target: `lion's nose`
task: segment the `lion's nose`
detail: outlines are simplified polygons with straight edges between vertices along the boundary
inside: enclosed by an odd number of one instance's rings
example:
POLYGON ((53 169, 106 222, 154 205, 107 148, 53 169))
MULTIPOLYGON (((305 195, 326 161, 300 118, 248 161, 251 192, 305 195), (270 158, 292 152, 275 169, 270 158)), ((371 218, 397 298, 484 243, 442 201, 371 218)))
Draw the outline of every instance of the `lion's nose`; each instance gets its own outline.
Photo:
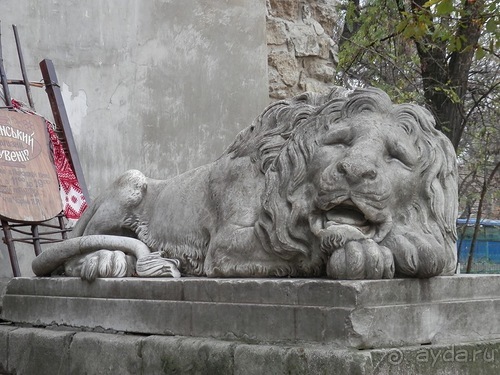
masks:
POLYGON ((353 163, 346 161, 342 161, 337 164, 337 170, 340 174, 344 175, 346 179, 351 182, 360 182, 363 180, 373 180, 377 177, 377 173, 374 167, 366 164, 360 163, 353 163))

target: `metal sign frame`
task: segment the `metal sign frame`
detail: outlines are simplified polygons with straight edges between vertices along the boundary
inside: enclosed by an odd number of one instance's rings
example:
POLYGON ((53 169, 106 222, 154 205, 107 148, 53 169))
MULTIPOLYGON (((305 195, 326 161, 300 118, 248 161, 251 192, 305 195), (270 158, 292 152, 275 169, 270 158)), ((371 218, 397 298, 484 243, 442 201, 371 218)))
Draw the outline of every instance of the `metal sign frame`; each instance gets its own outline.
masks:
MULTIPOLYGON (((58 135, 68 159, 78 180, 81 189, 86 201, 90 203, 89 193, 86 184, 71 130, 69 121, 62 97, 54 66, 51 60, 47 59, 42 60, 39 64, 44 82, 30 82, 27 75, 18 32, 16 25, 12 25, 17 49, 19 62, 22 75, 22 79, 8 79, 5 70, 3 62, 1 39, 1 22, 0 24, 0 79, 5 101, 5 106, 0 108, 0 110, 13 110, 13 105, 10 94, 9 85, 24 85, 29 105, 34 112, 35 109, 30 87, 45 88, 51 107, 58 135)), ((18 242, 33 245, 35 254, 38 255, 42 252, 41 245, 48 243, 61 241, 67 238, 67 232, 71 230, 66 227, 63 213, 61 212, 49 220, 41 221, 14 221, 4 218, 0 218, 4 235, 3 240, 7 247, 14 277, 21 276, 15 245, 18 242)))

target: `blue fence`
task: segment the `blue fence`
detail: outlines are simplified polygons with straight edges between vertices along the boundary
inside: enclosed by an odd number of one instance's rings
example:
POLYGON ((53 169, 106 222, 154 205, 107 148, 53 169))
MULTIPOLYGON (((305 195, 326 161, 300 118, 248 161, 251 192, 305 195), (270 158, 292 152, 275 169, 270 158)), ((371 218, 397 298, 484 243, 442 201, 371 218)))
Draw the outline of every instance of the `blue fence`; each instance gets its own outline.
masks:
MULTIPOLYGON (((500 273, 500 220, 492 220, 486 219, 480 221, 480 227, 474 250, 472 272, 483 273, 500 273)), ((458 254, 462 272, 464 272, 468 260, 475 223, 475 218, 468 221, 464 219, 457 219, 457 228, 459 237, 457 243, 458 254)))

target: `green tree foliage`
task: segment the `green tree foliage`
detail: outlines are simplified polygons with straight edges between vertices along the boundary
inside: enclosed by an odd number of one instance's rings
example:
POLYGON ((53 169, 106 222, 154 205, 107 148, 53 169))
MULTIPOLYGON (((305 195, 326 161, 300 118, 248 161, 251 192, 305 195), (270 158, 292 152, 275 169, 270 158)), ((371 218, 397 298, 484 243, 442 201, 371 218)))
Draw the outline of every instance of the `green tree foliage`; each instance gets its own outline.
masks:
MULTIPOLYGON (((498 25, 499 21, 498 0, 466 0, 461 2, 450 0, 370 0, 363 3, 358 0, 349 0, 344 5, 346 17, 340 42, 339 69, 342 73, 343 83, 364 83, 377 86, 395 94, 402 100, 413 100, 426 104, 434 114, 437 120, 437 127, 449 137, 457 149, 466 126, 466 101, 473 62, 485 59, 498 66, 498 54, 494 53, 500 46, 498 25)), ((494 82, 484 82, 486 86, 494 82)))

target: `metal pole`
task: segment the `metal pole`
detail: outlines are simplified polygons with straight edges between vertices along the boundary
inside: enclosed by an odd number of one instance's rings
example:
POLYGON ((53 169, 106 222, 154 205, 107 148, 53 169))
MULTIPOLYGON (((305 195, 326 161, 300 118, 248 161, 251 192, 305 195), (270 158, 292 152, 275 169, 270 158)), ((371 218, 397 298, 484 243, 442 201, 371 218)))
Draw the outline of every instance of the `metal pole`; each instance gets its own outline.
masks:
POLYGON ((2 227, 4 232, 4 241, 7 245, 9 256, 14 277, 18 277, 22 275, 21 274, 18 261, 14 243, 11 233, 9 223, 5 220, 1 220, 2 227))
POLYGON ((0 23, 0 78, 3 88, 4 96, 7 107, 12 107, 12 105, 10 93, 8 86, 6 75, 3 62, 2 50, 1 37, 1 21, 0 23))
POLYGON ((35 110, 34 102, 32 96, 30 87, 30 83, 28 79, 22 52, 20 40, 17 29, 17 25, 12 25, 14 33, 19 60, 21 70, 23 79, 23 83, 25 87, 26 92, 29 104, 32 110, 35 110))
POLYGON ((83 172, 79 159, 76 147, 62 96, 54 66, 51 60, 45 59, 40 62, 40 66, 43 78, 56 124, 62 131, 67 144, 68 158, 72 166, 87 204, 90 204, 90 198, 83 172))

